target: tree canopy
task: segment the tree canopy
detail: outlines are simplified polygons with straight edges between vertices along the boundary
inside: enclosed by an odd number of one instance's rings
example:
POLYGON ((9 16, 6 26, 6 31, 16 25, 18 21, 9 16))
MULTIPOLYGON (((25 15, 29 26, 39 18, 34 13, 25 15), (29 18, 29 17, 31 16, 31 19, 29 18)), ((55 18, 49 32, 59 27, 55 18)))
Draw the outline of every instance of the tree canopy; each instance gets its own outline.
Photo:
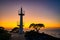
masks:
POLYGON ((30 24, 29 28, 33 27, 37 32, 41 29, 39 28, 45 27, 44 24, 38 23, 40 24, 36 24, 32 23, 33 24, 30 24))

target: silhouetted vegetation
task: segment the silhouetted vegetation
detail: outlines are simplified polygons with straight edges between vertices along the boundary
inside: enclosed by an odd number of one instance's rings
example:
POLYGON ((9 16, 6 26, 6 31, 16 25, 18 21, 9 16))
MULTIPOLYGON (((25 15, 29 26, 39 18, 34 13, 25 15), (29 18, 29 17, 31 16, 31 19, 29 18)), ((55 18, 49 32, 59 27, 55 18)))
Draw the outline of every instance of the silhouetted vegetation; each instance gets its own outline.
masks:
POLYGON ((44 24, 37 24, 31 23, 33 24, 30 24, 29 28, 33 27, 38 33, 40 29, 40 28, 45 27, 44 24))
POLYGON ((25 36, 26 40, 60 40, 60 38, 57 38, 44 33, 40 33, 33 30, 29 31, 28 30, 25 34, 25 36))
POLYGON ((11 36, 11 33, 10 35, 6 29, 5 31, 3 27, 0 27, 0 40, 9 40, 11 36))
POLYGON ((18 33, 19 31, 19 29, 20 28, 16 27, 12 29, 13 30, 9 32, 11 32, 18 33))

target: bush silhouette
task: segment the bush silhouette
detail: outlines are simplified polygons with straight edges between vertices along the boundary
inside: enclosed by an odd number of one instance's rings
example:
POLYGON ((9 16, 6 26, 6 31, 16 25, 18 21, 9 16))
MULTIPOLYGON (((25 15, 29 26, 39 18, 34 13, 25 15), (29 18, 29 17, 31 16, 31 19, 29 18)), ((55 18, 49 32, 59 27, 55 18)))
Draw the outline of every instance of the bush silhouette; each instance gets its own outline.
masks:
POLYGON ((0 27, 0 40, 9 40, 11 36, 11 33, 10 35, 6 29, 5 31, 3 27, 0 27))
POLYGON ((19 29, 20 28, 16 27, 12 29, 13 30, 9 32, 11 32, 18 33, 19 31, 19 29))

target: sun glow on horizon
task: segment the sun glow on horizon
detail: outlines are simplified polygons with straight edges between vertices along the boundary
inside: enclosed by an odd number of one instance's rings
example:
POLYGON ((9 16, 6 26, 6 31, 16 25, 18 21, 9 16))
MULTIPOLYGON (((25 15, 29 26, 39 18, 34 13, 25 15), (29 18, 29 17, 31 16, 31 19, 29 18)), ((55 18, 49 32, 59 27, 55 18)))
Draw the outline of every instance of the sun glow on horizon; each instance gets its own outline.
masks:
MULTIPOLYGON (((13 29, 15 27, 20 27, 18 26, 17 26, 17 22, 4 22, 0 24, 2 25, 0 26, 2 26, 7 29, 13 29)), ((51 23, 44 23, 42 22, 45 26, 45 28, 60 28, 60 25, 59 24, 51 23)), ((29 23, 24 23, 24 28, 29 28, 29 26, 32 22, 28 22, 29 23)), ((33 22, 34 23, 41 23, 39 22, 33 22)))

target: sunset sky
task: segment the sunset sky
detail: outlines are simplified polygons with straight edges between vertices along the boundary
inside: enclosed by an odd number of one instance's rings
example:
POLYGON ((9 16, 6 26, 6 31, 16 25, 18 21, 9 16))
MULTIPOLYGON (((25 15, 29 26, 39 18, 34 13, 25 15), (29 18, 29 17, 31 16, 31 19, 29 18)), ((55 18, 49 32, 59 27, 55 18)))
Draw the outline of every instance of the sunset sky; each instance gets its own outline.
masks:
POLYGON ((21 6, 22 6, 25 16, 23 17, 24 25, 25 28, 28 28, 31 23, 43 23, 44 24, 46 28, 57 28, 55 27, 60 28, 60 23, 59 19, 60 21, 59 15, 60 17, 60 4, 59 6, 60 2, 60 1, 56 0, 57 1, 51 1, 47 0, 49 1, 37 0, 0 0, 0 26, 2 26, 9 29, 13 28, 17 26, 18 23, 19 25, 19 19, 18 10, 20 10, 21 6))

